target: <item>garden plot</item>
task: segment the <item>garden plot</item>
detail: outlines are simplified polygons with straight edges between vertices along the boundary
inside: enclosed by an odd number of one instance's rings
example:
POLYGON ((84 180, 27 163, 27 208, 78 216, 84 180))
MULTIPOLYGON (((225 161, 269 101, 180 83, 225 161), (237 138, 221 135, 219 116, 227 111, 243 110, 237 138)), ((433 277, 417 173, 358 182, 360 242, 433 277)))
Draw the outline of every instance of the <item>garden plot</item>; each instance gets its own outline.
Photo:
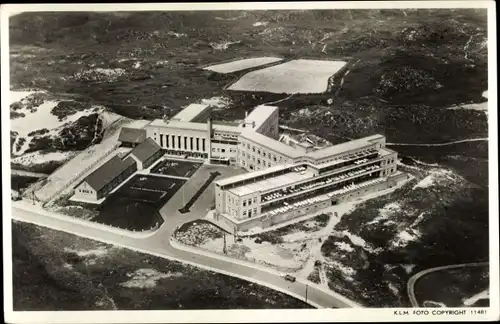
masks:
POLYGON ((226 74, 248 69, 251 68, 260 66, 280 61, 283 59, 275 57, 258 57, 256 58, 251 58, 239 60, 234 61, 226 63, 211 65, 203 69, 205 70, 209 70, 214 72, 226 74))
POLYGON ((162 224, 163 220, 158 211, 177 191, 185 182, 185 180, 170 178, 140 175, 136 175, 109 196, 99 208, 99 214, 93 221, 128 230, 139 231, 149 230, 162 224))
POLYGON ((246 74, 228 88, 229 90, 238 91, 247 91, 296 94, 297 93, 324 93, 327 89, 329 79, 347 64, 343 61, 311 60, 299 59, 280 64, 255 71, 250 72, 246 74))
POLYGON ((166 159, 159 162, 151 168, 151 173, 181 177, 185 177, 187 178, 192 176, 198 169, 202 164, 202 163, 166 159))

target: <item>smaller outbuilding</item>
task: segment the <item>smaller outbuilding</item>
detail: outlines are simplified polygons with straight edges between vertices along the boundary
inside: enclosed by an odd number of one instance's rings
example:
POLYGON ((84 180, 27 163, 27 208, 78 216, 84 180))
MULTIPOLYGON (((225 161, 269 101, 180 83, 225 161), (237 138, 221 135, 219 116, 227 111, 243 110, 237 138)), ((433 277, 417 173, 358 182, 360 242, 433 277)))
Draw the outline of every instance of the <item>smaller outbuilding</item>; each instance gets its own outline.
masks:
POLYGON ((109 160, 90 174, 80 183, 75 188, 75 193, 74 198, 90 202, 97 201, 104 197, 124 181, 137 170, 137 165, 134 159, 129 157, 124 160, 115 155, 109 160))
POLYGON ((145 129, 132 128, 122 127, 122 128, 119 135, 118 141, 122 143, 120 144, 125 147, 135 147, 141 143, 145 141, 146 137, 147 137, 145 129))
POLYGON ((148 138, 141 143, 132 150, 129 155, 132 158, 136 161, 138 170, 142 170, 147 168, 160 158, 163 154, 162 148, 151 138, 148 138))

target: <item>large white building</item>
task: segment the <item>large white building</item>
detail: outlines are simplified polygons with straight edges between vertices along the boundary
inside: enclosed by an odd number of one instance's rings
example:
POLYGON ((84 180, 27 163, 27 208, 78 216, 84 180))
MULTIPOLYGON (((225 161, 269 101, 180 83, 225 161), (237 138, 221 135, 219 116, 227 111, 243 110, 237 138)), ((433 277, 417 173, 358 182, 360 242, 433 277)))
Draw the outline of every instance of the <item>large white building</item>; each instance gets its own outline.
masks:
POLYGON ((212 121, 209 117, 210 109, 209 105, 192 104, 173 117, 168 120, 156 119, 146 126, 146 136, 152 138, 169 154, 203 158, 213 163, 232 164, 237 164, 237 150, 240 136, 244 131, 249 130, 253 133, 258 132, 274 138, 278 137, 278 108, 271 106, 258 106, 240 122, 234 122, 212 121))
POLYGON ((212 121, 209 116, 210 110, 208 105, 191 105, 169 120, 155 120, 146 126, 147 137, 154 139, 167 154, 172 154, 204 158, 213 163, 222 163, 240 166, 250 172, 245 174, 221 180, 215 181, 215 221, 236 231, 244 231, 256 226, 265 227, 304 215, 326 207, 350 200, 368 193, 392 187, 408 176, 397 171, 397 153, 385 147, 385 136, 375 135, 324 148, 316 148, 312 145, 299 143, 292 146, 278 141, 278 107, 262 105, 257 107, 240 122, 232 123, 212 121))

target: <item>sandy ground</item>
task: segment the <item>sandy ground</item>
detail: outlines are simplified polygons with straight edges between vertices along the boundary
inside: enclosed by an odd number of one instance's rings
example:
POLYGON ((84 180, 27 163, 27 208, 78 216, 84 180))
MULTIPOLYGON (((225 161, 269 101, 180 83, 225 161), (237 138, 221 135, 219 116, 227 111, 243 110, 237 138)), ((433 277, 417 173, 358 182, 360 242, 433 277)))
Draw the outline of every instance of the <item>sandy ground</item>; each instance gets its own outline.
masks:
POLYGON ((250 68, 256 67, 275 62, 282 60, 281 58, 273 57, 260 57, 256 58, 251 58, 239 60, 234 61, 226 63, 211 65, 203 69, 208 70, 223 74, 227 73, 231 73, 250 68))
POLYGON ((12 163, 19 164, 27 166, 38 164, 42 164, 47 162, 56 161, 64 161, 72 157, 77 153, 72 151, 60 152, 61 151, 47 153, 43 154, 38 151, 34 152, 28 153, 10 160, 12 163))
MULTIPOLYGON (((25 115, 24 117, 20 117, 10 120, 10 130, 18 133, 14 146, 14 155, 21 155, 29 148, 29 144, 34 136, 28 136, 29 133, 33 131, 45 128, 50 131, 45 136, 56 136, 63 129, 66 124, 74 122, 80 118, 89 115, 95 111, 102 111, 102 108, 95 107, 74 113, 61 120, 59 120, 57 116, 53 115, 50 111, 60 102, 56 100, 47 100, 37 107, 36 106, 36 111, 32 112, 25 107, 16 111, 25 115), (16 145, 21 138, 25 139, 24 143, 18 151, 16 145)), ((40 93, 42 91, 10 91, 10 103, 22 101, 31 94, 40 93)))
POLYGON ((347 63, 343 61, 313 60, 304 60, 298 59, 259 70, 250 72, 246 74, 235 83, 228 88, 229 90, 244 91, 250 91, 293 94, 294 93, 321 93, 327 90, 329 78, 342 68, 347 63))

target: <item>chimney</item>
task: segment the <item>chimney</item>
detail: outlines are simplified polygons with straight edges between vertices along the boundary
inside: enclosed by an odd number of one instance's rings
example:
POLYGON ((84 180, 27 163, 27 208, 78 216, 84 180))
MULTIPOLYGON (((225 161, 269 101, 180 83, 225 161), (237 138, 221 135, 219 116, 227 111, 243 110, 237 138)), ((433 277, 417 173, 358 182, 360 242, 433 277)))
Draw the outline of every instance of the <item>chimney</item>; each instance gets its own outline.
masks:
POLYGON ((248 116, 248 111, 245 111, 245 120, 248 116))
POLYGON ((207 120, 207 143, 208 145, 207 150, 208 156, 208 160, 210 163, 212 148, 211 141, 213 130, 212 125, 212 121, 210 115, 207 120))
POLYGON ((208 138, 210 139, 212 136, 212 132, 213 134, 212 130, 213 130, 211 117, 210 116, 207 120, 207 126, 208 138))

